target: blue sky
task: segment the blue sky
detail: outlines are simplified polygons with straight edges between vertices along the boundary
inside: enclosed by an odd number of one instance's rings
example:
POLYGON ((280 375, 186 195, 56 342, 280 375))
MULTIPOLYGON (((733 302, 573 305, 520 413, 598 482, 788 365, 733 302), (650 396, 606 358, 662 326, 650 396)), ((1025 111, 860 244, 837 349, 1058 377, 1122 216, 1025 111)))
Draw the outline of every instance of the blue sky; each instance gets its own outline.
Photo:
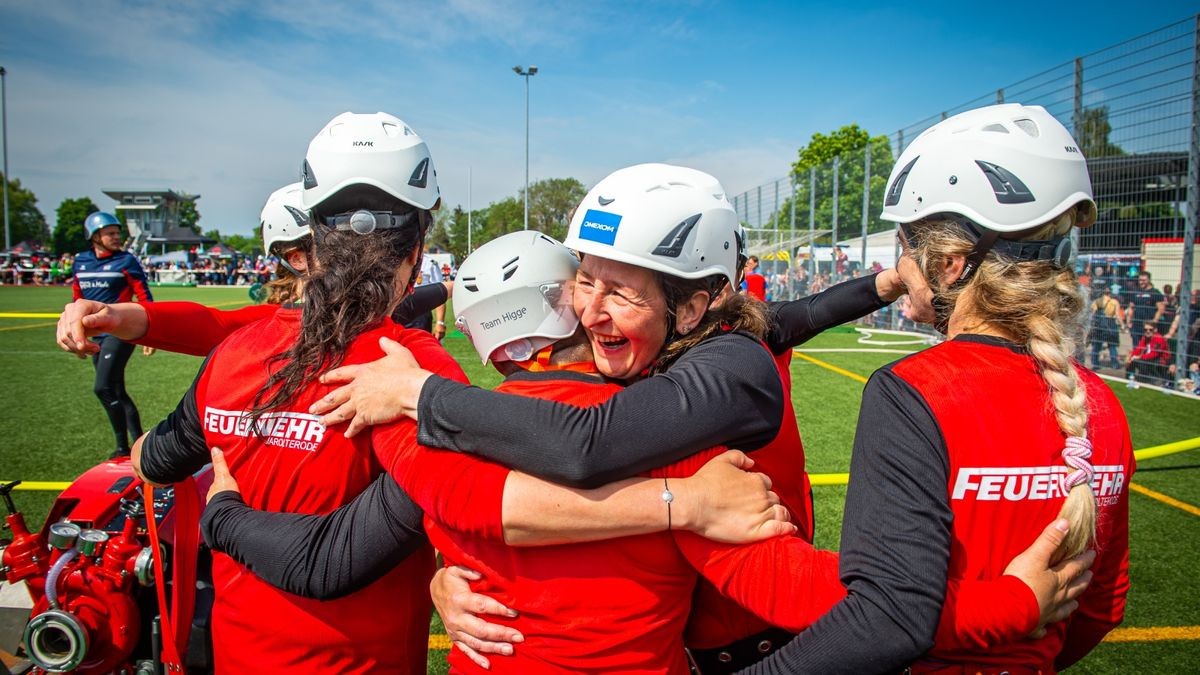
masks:
POLYGON ((701 1, 617 2, 368 1, 351 3, 218 0, 158 2, 0 0, 0 64, 7 68, 10 173, 34 190, 50 223, 62 198, 89 195, 104 210, 112 207, 102 188, 170 187, 199 193, 203 228, 248 234, 268 193, 295 179, 309 139, 336 113, 386 111, 405 119, 431 146, 446 203, 466 205, 468 166, 473 172, 472 202, 476 208, 517 192, 524 180, 524 88, 511 66, 536 64, 541 70, 531 83, 531 178, 574 176, 589 185, 621 165, 664 160, 710 171, 734 194, 785 174, 797 148, 811 136, 854 121, 875 134, 886 133, 1055 65, 1195 13, 1196 4, 1164 0, 1141 12, 1131 3, 968 2, 936 3, 847 2, 840 5, 701 1))

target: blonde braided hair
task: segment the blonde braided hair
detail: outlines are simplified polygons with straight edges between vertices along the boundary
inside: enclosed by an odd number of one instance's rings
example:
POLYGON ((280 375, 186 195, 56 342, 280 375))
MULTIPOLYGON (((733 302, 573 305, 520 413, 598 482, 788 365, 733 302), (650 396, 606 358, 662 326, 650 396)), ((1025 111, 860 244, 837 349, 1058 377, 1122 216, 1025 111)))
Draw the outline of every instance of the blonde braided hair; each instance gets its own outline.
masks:
MULTIPOLYGON (((1048 261, 1014 261, 990 252, 968 283, 953 288, 940 281, 941 272, 951 256, 968 256, 974 243, 958 224, 933 218, 913 225, 919 236, 912 243, 911 254, 935 293, 941 295, 952 307, 965 300, 967 325, 996 327, 1026 348, 1036 362, 1049 389, 1057 424, 1067 438, 1086 438, 1088 423, 1087 394, 1070 356, 1083 341, 1087 325, 1087 299, 1072 270, 1057 268, 1048 261)), ((1096 499, 1089 481, 1082 481, 1070 490, 1059 515, 1070 522, 1070 530, 1060 551, 1063 557, 1071 557, 1086 550, 1095 539, 1096 499)), ((1024 237, 1033 241, 1064 235, 1076 220, 1073 209, 1024 237)))

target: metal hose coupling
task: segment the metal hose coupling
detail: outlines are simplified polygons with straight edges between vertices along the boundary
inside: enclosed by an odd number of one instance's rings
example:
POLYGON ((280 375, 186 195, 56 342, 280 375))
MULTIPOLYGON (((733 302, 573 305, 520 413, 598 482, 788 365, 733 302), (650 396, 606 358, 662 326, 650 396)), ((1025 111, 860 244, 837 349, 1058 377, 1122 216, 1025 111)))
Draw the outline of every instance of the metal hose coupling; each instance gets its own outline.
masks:
POLYGON ((84 626, 73 614, 57 609, 51 609, 35 617, 27 624, 22 641, 25 650, 30 660, 38 667, 48 672, 57 673, 70 672, 81 665, 88 653, 88 635, 84 626))

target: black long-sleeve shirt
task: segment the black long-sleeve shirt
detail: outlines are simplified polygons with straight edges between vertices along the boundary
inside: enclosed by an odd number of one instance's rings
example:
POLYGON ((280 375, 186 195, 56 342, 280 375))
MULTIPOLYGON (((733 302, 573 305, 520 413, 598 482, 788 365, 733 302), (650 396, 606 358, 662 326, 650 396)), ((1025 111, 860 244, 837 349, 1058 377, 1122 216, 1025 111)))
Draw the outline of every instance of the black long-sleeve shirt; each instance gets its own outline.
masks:
POLYGON ((237 492, 217 493, 204 511, 200 526, 205 540, 212 550, 225 552, 271 585, 301 596, 325 600, 341 597, 369 585, 427 541, 423 528, 423 512, 388 474, 383 474, 351 502, 324 516, 259 511, 246 506, 237 492))
POLYGON ((772 353, 777 355, 802 344, 827 329, 860 318, 890 304, 879 297, 876 286, 876 274, 839 283, 821 292, 809 295, 793 301, 768 303, 769 329, 765 341, 772 353))
MULTIPOLYGON (((786 400, 778 379, 776 365, 749 334, 733 333, 712 337, 684 354, 664 373, 632 384, 603 405, 585 409, 552 402, 487 391, 435 377, 428 379, 419 397, 419 440, 425 445, 473 453, 518 470, 564 485, 592 488, 665 465, 718 443, 748 451, 762 447, 777 435, 786 400), (669 424, 685 418, 688 424, 669 424)), ((836 285, 819 294, 770 306, 771 327, 765 342, 775 355, 800 344, 826 329, 867 314, 887 304, 879 298, 874 275, 836 285)))
MULTIPOLYGON (((719 442, 745 450, 760 447, 777 434, 784 402, 774 362, 752 336, 733 333, 711 339, 684 354, 667 372, 626 388, 612 400, 626 399, 623 405, 582 409, 563 404, 485 391, 432 376, 420 396, 423 445, 463 450, 483 449, 477 454, 527 473, 562 484, 594 487, 670 463, 719 442), (537 439, 525 438, 531 430, 540 430, 537 439), (686 418, 686 426, 671 423, 686 418)), ((366 586, 404 554, 420 526, 420 512, 394 480, 384 474, 356 499, 324 517, 253 511, 234 496, 213 500, 201 524, 208 545, 233 557, 273 585, 307 597, 334 598, 366 586)), ((873 276, 842 283, 816 295, 769 306, 773 324, 766 342, 775 353, 794 347, 828 328, 881 308, 873 276)))
POLYGON ((779 651, 743 672, 755 675, 809 673, 871 673, 896 671, 932 647, 944 599, 949 558, 952 514, 946 491, 950 470, 945 444, 935 418, 922 397, 909 385, 885 368, 875 373, 865 387, 855 439, 842 531, 840 574, 849 594, 843 601, 779 651))

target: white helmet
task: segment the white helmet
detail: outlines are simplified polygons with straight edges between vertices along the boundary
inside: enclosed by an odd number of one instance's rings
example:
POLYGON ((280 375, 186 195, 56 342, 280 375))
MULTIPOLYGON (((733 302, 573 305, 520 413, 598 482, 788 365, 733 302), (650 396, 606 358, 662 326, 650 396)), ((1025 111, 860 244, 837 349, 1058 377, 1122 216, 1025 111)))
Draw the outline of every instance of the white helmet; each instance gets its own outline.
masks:
POLYGON ((902 152, 889 178, 882 218, 905 225, 937 213, 956 213, 987 229, 1003 234, 1017 233, 1042 225, 1083 202, 1090 213, 1075 224, 1083 228, 1095 221, 1096 209, 1085 159, 1068 130, 1042 107, 1005 104, 984 107, 955 115, 927 129, 902 152))
POLYGON ((436 208, 440 200, 440 193, 430 153, 424 141, 403 121, 387 113, 361 114, 347 112, 339 115, 329 122, 310 143, 303 167, 303 204, 309 211, 344 188, 353 185, 370 185, 418 209, 429 211, 436 208))
POLYGON ((270 195, 260 214, 264 251, 270 254, 275 243, 291 243, 311 234, 309 216, 302 203, 302 183, 297 182, 278 189, 270 195))
POLYGON ((565 245, 577 251, 688 279, 722 275, 732 284, 737 284, 737 230, 740 222, 720 183, 713 176, 693 169, 663 164, 641 164, 621 169, 604 178, 588 194, 572 216, 565 245))
POLYGON ((488 361, 527 360, 547 345, 573 334, 579 322, 573 308, 570 291, 579 262, 565 246, 540 232, 520 231, 501 236, 484 244, 462 262, 452 291, 456 327, 468 336, 484 363, 488 361))

